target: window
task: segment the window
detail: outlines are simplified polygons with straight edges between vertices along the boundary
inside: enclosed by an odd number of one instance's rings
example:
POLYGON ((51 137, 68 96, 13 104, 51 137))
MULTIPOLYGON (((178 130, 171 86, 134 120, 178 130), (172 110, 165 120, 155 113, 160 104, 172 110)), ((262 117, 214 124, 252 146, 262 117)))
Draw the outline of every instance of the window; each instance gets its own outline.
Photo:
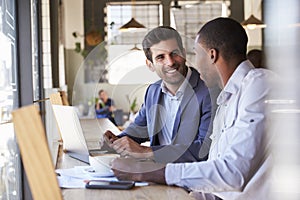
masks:
POLYGON ((51 50, 50 31, 50 16, 49 12, 50 8, 49 0, 42 0, 42 10, 41 14, 42 20, 42 45, 43 59, 42 57, 43 64, 42 62, 43 68, 43 80, 44 88, 52 88, 52 77, 51 58, 51 50))
POLYGON ((108 56, 108 63, 106 67, 107 72, 107 79, 110 84, 141 84, 153 82, 158 79, 155 73, 150 72, 145 65, 145 56, 141 48, 142 39, 149 29, 156 27, 160 24, 160 4, 147 4, 145 5, 139 4, 132 7, 131 5, 109 4, 107 7, 107 21, 108 27, 107 32, 108 46, 107 44, 108 56), (119 31, 120 27, 129 21, 133 17, 140 23, 142 24, 147 28, 140 31, 130 32, 123 32, 119 31), (146 74, 150 76, 140 76, 140 74, 146 74))
POLYGON ((146 5, 141 5, 141 4, 133 6, 129 5, 122 5, 108 4, 107 7, 107 21, 108 27, 107 32, 109 44, 140 44, 142 39, 145 34, 147 30, 131 32, 119 32, 119 28, 126 23, 133 17, 140 23, 144 25, 148 29, 154 28, 159 25, 160 21, 159 16, 159 10, 160 4, 146 5))
POLYGON ((194 62, 193 54, 193 47, 194 41, 196 34, 205 23, 215 18, 223 16, 227 16, 229 1, 216 1, 194 2, 195 3, 180 1, 179 2, 180 7, 175 7, 171 8, 171 24, 182 36, 184 44, 187 54, 187 61, 189 65, 193 65, 192 62, 194 62))
POLYGON ((196 33, 198 32, 202 25, 211 20, 218 17, 221 17, 223 13, 223 8, 224 10, 223 4, 225 4, 225 1, 221 2, 214 1, 212 2, 207 1, 205 2, 184 4, 184 2, 179 2, 182 6, 179 8, 171 8, 171 17, 174 18, 174 25, 177 30, 182 34, 187 37, 191 38, 195 38, 196 33))
MULTIPOLYGON (((142 80, 137 80, 141 73, 141 70, 147 70, 145 64, 145 57, 142 51, 140 52, 136 51, 137 48, 141 48, 142 40, 147 31, 161 24, 160 20, 161 16, 161 4, 146 5, 138 4, 133 7, 124 3, 123 5, 110 3, 107 7, 107 21, 108 27, 107 32, 108 46, 107 44, 108 56, 108 64, 106 67, 108 82, 112 84, 116 84, 120 83, 125 84, 141 83, 145 81, 144 83, 148 83, 158 79, 158 76, 152 76, 153 73, 146 71, 147 76, 142 80), (122 25, 128 22, 133 17, 147 28, 146 30, 138 32, 120 32, 119 29, 122 25), (136 77, 136 81, 132 81, 132 77, 136 77)), ((227 16, 229 1, 207 1, 203 2, 195 1, 179 1, 179 6, 175 7, 171 5, 171 26, 175 28, 182 36, 187 53, 187 64, 191 66, 194 61, 193 54, 193 47, 195 35, 204 23, 214 18, 222 16, 227 16)))
POLYGON ((21 195, 20 159, 16 143, 14 139, 14 132, 12 123, 8 123, 11 119, 11 112, 13 109, 18 107, 17 78, 17 72, 16 59, 17 55, 16 46, 16 6, 15 1, 3 0, 0 3, 0 42, 1 46, 0 51, 0 134, 0 199, 20 199, 21 195))

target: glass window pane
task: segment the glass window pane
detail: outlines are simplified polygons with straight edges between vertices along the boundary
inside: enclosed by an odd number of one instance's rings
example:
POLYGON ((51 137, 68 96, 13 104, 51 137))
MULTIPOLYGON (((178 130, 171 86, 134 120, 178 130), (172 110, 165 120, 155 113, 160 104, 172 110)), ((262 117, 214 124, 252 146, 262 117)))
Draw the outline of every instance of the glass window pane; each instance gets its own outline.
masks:
POLYGON ((136 50, 134 47, 142 48, 140 46, 147 30, 159 26, 159 4, 150 5, 150 4, 130 6, 128 5, 118 5, 114 4, 107 6, 107 24, 114 24, 107 29, 108 41, 108 64, 106 68, 109 74, 107 74, 109 83, 114 84, 120 83, 127 84, 148 83, 158 79, 157 77, 147 71, 147 67, 143 66, 145 63, 145 57, 142 50, 136 50), (144 25, 147 29, 131 32, 123 32, 119 31, 120 27, 129 21, 133 17, 138 22, 144 25), (135 76, 135 78, 129 76, 129 70, 133 74, 142 74, 144 69, 149 76, 147 80, 139 75, 140 79, 135 76))
POLYGON ((194 58, 193 45, 193 41, 197 32, 198 32, 202 25, 203 25, 208 21, 215 18, 222 16, 222 4, 226 2, 220 2, 201 2, 191 3, 183 1, 179 1, 180 8, 171 8, 171 14, 174 19, 174 24, 171 25, 182 35, 184 44, 187 52, 187 62, 192 64, 193 66, 194 58))
POLYGON ((1 46, 0 51, 0 199, 21 199, 21 182, 20 157, 14 137, 13 125, 11 122, 11 112, 13 109, 18 107, 17 79, 16 52, 16 24, 15 1, 6 0, 2 0, 0 4, 0 42, 1 46))

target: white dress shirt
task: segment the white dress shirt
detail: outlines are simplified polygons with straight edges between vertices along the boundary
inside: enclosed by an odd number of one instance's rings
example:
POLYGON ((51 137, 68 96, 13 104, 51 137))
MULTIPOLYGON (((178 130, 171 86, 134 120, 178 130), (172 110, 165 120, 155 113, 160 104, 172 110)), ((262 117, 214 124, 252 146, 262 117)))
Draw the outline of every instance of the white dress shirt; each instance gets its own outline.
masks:
POLYGON ((270 91, 270 85, 268 81, 271 76, 271 72, 263 69, 255 69, 249 61, 245 61, 240 64, 231 77, 218 97, 217 101, 218 107, 215 117, 214 122, 213 132, 211 136, 212 142, 208 160, 203 162, 185 163, 167 164, 165 173, 167 184, 172 185, 185 186, 196 192, 211 193, 225 200, 245 200, 268 199, 270 183, 269 174, 271 163, 271 156, 266 153, 270 145, 265 142, 266 132, 264 128, 266 118, 265 113, 265 105, 264 101, 270 91))
POLYGON ((161 145, 167 145, 171 144, 172 140, 173 130, 175 120, 178 109, 183 97, 184 91, 187 86, 188 83, 189 85, 189 81, 192 72, 190 68, 188 68, 187 74, 183 82, 176 92, 174 96, 168 90, 163 81, 161 85, 161 86, 163 94, 162 102, 161 104, 164 109, 160 109, 159 111, 160 113, 161 119, 164 123, 164 125, 162 131, 163 134, 159 134, 158 136, 160 144, 161 145))

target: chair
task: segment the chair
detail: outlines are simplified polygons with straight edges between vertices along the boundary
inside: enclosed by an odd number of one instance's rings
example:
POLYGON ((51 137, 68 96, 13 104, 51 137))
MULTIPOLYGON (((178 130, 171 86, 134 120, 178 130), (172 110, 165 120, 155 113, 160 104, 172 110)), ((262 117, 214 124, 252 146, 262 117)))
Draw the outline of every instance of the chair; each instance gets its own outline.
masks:
POLYGON ((117 126, 121 126, 125 123, 124 122, 123 116, 124 114, 122 109, 118 109, 113 112, 115 121, 117 126))
POLYGON ((12 112, 14 126, 16 135, 20 150, 23 163, 25 169, 32 195, 34 199, 53 200, 51 199, 63 200, 56 176, 49 149, 47 143, 45 132, 40 115, 36 106, 34 105, 29 106, 23 107, 12 112))

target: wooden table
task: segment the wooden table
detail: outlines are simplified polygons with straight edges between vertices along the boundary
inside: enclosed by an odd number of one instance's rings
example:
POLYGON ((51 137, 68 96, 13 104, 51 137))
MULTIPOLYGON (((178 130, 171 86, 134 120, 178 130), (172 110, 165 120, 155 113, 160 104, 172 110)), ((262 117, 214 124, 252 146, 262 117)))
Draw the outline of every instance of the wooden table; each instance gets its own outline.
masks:
MULTIPOLYGON (((62 189, 62 192, 64 200, 84 200, 115 199, 119 200, 130 199, 147 199, 151 200, 152 199, 157 200, 168 199, 172 200, 177 199, 192 199, 184 189, 178 187, 153 184, 148 185, 150 186, 136 187, 130 190, 113 190, 95 189, 97 190, 89 189, 62 189)), ((119 131, 109 120, 105 119, 84 119, 80 121, 89 147, 97 147, 99 144, 99 139, 106 129, 110 129, 115 133, 119 133, 119 131)), ((64 153, 60 147, 58 157, 56 168, 70 168, 76 166, 82 165, 86 165, 85 163, 81 162, 70 157, 64 153)))

